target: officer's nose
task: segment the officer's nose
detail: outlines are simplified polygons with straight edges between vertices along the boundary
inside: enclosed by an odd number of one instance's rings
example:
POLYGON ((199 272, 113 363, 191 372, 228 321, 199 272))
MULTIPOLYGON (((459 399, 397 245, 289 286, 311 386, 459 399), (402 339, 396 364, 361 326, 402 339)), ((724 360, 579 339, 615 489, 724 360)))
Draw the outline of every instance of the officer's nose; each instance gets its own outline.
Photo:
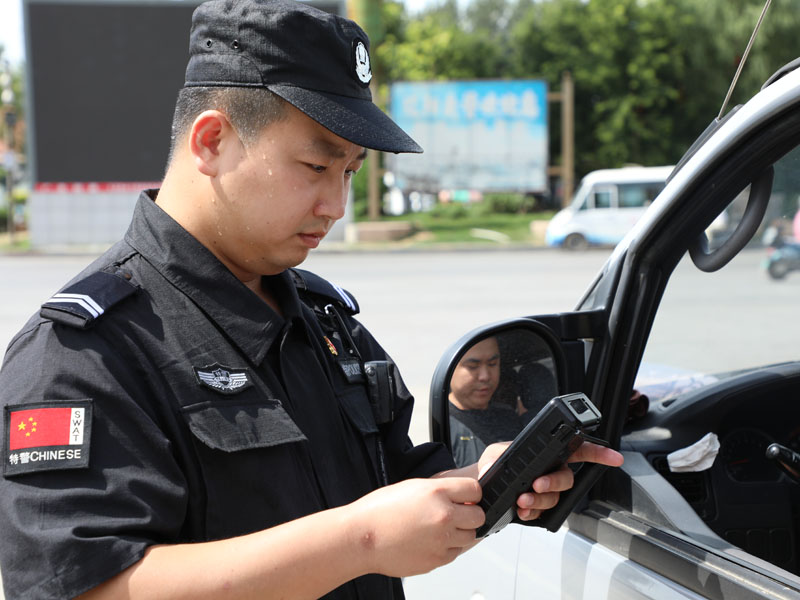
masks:
POLYGON ((319 199, 315 207, 315 216, 327 218, 335 221, 341 219, 345 213, 346 203, 349 196, 350 187, 349 180, 336 186, 332 186, 325 191, 319 199))

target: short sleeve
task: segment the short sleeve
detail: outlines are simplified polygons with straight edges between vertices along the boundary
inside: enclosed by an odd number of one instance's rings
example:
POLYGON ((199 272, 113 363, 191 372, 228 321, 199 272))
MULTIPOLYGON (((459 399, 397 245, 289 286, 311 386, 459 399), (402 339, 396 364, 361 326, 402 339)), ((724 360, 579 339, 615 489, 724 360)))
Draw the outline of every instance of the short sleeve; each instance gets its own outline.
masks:
MULTIPOLYGON (((81 331, 44 321, 34 324, 11 343, 0 374, 0 399, 5 421, 10 414, 21 415, 27 407, 71 406, 76 400, 91 408, 88 436, 89 464, 73 468, 54 462, 50 468, 25 470, 18 451, 12 458, 9 438, 3 441, 3 462, 14 460, 18 468, 0 478, 0 564, 6 597, 43 599, 73 597, 92 588, 140 560, 149 545, 178 539, 187 509, 187 486, 168 437, 164 433, 169 411, 156 407, 148 390, 148 372, 129 355, 95 331, 81 331)), ((13 428, 4 422, 7 438, 13 428)))

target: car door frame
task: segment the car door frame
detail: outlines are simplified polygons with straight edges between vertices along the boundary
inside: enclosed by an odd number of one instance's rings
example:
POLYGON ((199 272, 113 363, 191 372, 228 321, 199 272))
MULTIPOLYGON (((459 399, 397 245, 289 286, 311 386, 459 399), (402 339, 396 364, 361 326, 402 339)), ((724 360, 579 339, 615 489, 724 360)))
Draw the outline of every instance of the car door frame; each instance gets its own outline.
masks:
MULTIPOLYGON (((788 150, 798 144, 788 141, 800 139, 800 73, 794 71, 762 92, 730 116, 674 175, 651 209, 612 254, 603 271, 579 305, 581 310, 608 310, 608 333, 603 340, 587 340, 587 375, 590 396, 606 416, 598 434, 616 444, 620 440, 633 384, 657 310, 672 271, 701 233, 739 191, 788 150)), ((659 477, 655 470, 639 463, 634 470, 629 466, 604 479, 591 492, 585 508, 572 514, 567 522, 571 532, 609 548, 637 564, 707 598, 797 598, 800 593, 800 579, 749 555, 733 551, 714 537, 691 536, 703 523, 671 523, 667 513, 660 520, 641 508, 659 477), (620 492, 621 482, 628 478, 627 498, 620 492)), ((676 505, 675 515, 686 509, 677 493, 669 497, 676 505)))

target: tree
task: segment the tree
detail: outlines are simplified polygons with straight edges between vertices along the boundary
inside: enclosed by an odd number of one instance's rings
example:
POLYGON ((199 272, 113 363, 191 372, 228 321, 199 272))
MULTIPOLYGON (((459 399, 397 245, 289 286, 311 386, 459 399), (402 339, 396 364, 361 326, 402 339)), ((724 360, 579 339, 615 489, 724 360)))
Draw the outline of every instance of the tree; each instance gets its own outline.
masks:
POLYGON ((557 86, 563 71, 571 71, 575 83, 576 147, 576 166, 579 174, 596 168, 618 166, 626 163, 661 164, 676 160, 686 140, 680 121, 675 119, 682 98, 682 78, 686 64, 675 42, 677 30, 691 26, 690 18, 679 12, 674 2, 625 0, 561 0, 538 3, 514 26, 512 36, 518 69, 516 77, 541 75, 553 86, 557 86))
MULTIPOLYGON (((763 5, 763 0, 530 0, 473 0, 460 9, 456 0, 447 0, 410 19, 397 3, 386 3, 394 13, 386 41, 378 47, 378 56, 385 69, 387 81, 492 78, 542 78, 557 90, 564 70, 572 73, 575 86, 576 171, 579 176, 593 169, 633 163, 651 165, 675 163, 696 138, 717 115, 763 5)), ((731 102, 740 104, 755 93, 771 73, 798 55, 796 32, 800 27, 800 11, 796 10, 797 0, 774 0, 731 102)), ((550 125, 552 157, 560 154, 560 127, 550 125)), ((551 125, 559 122, 560 107, 554 104, 551 125)))
POLYGON ((0 101, 0 140, 12 139, 15 149, 23 152, 25 145, 22 123, 24 119, 24 78, 22 65, 11 65, 5 58, 5 49, 0 43, 0 93, 6 93, 11 92, 13 98, 10 105, 6 105, 5 100, 0 101), (13 131, 8 130, 9 122, 6 116, 9 112, 13 113, 13 131))

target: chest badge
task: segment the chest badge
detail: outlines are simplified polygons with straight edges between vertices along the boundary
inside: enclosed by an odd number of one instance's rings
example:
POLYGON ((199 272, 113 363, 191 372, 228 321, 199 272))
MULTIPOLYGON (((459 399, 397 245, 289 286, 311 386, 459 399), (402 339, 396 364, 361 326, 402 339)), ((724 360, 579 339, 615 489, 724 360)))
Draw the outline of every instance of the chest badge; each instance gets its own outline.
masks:
POLYGON ((215 364, 200 368, 194 366, 194 371, 196 375, 198 383, 221 393, 228 394, 238 393, 251 386, 252 382, 248 369, 235 369, 217 364, 215 364))
POLYGON ((338 352, 336 348, 329 338, 327 336, 323 336, 326 343, 328 349, 333 356, 338 356, 338 352))

